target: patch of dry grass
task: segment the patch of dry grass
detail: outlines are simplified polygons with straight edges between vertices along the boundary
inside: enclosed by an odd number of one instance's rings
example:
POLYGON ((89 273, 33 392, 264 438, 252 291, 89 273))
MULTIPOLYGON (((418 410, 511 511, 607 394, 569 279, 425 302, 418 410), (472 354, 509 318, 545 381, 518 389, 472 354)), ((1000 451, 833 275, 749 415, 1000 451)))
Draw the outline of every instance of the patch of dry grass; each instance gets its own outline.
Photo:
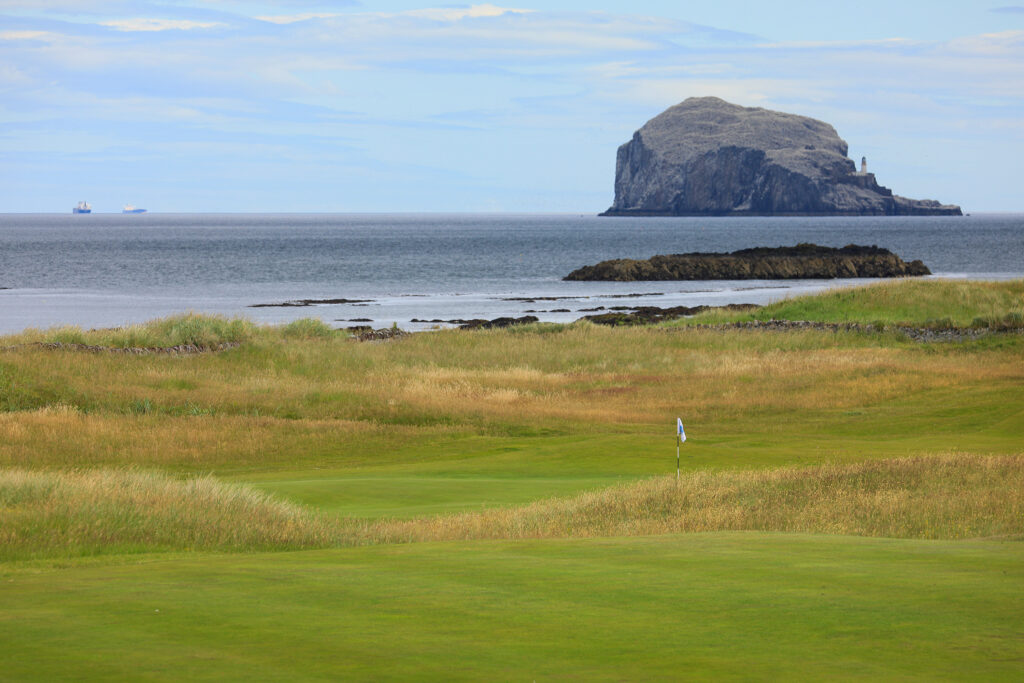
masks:
POLYGON ((220 482, 209 476, 179 480, 160 473, 117 470, 43 472, 20 470, 0 470, 0 560, 87 556, 99 554, 178 550, 240 551, 320 547, 337 542, 337 526, 298 506, 284 502, 251 488, 220 482))
POLYGON ((525 506, 402 521, 380 521, 366 524, 359 532, 364 542, 405 542, 449 540, 611 536, 743 530, 934 539, 956 539, 986 537, 1024 538, 1024 456, 946 455, 756 471, 686 473, 678 484, 673 477, 663 477, 563 498, 541 501, 525 506))

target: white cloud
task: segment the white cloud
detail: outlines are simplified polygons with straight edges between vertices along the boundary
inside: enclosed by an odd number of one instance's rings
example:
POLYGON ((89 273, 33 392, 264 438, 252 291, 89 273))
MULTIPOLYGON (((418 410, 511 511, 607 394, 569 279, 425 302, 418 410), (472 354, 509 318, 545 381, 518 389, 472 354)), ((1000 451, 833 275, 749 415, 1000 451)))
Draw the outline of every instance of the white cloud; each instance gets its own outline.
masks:
POLYGON ((789 79, 758 77, 727 79, 694 78, 641 78, 618 84, 605 92, 605 96, 628 102, 648 104, 653 107, 666 107, 693 96, 713 96, 746 106, 769 106, 774 102, 792 99, 805 100, 819 100, 827 97, 830 88, 827 84, 809 79, 789 79))
POLYGON ((6 31, 0 32, 0 40, 10 40, 14 41, 23 40, 50 40, 58 35, 47 31, 23 30, 21 31, 6 31))
POLYGON ((953 51, 969 55, 990 56, 1019 56, 1024 55, 1024 31, 1015 30, 984 34, 959 38, 949 42, 948 45, 953 51))
POLYGON ((120 31, 133 32, 146 32, 172 30, 184 30, 207 29, 225 25, 220 22, 209 22, 155 18, 132 18, 128 19, 114 20, 98 22, 102 25, 110 27, 120 31))
POLYGON ((919 41, 913 41, 902 38, 890 38, 886 39, 853 41, 797 41, 760 43, 754 47, 769 49, 861 49, 870 48, 903 47, 919 44, 919 41))
POLYGON ((259 20, 277 24, 289 24, 316 19, 328 19, 346 16, 353 17, 384 19, 403 17, 423 19, 438 22, 452 23, 469 18, 489 18, 498 17, 508 14, 524 14, 536 12, 528 9, 504 8, 489 4, 483 4, 460 8, 429 8, 390 13, 379 12, 372 13, 347 14, 336 12, 309 12, 286 15, 261 15, 253 17, 259 20))
POLYGON ((287 15, 261 15, 253 17, 258 20, 276 24, 289 24, 312 19, 324 19, 342 16, 340 13, 328 12, 310 12, 301 14, 287 15))
POLYGON ((525 9, 503 8, 489 4, 475 5, 465 8, 430 8, 418 10, 411 10, 400 14, 429 19, 436 21, 453 22, 468 18, 498 17, 507 14, 522 14, 531 13, 536 10, 525 9))

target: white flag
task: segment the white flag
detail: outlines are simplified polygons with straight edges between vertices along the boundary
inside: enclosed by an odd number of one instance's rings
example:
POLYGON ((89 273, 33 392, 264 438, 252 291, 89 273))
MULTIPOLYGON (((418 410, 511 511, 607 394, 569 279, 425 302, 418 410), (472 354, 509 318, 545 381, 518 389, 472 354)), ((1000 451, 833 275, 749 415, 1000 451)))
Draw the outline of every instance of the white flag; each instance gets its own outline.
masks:
POLYGON ((677 418, 677 425, 678 437, 681 443, 686 441, 686 436, 681 418, 677 418))

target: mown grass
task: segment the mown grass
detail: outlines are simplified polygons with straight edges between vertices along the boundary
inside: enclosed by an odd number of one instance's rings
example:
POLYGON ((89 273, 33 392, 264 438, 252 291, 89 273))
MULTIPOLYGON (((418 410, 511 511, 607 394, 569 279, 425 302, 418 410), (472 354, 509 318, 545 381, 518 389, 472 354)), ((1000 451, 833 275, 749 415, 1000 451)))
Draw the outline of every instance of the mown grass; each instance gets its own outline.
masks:
POLYGON ((1024 544, 986 541, 932 541, 733 532, 596 539, 559 539, 408 544, 304 552, 182 556, 60 569, 0 567, 0 651, 4 678, 14 680, 371 680, 376 681, 571 680, 604 681, 725 680, 1019 680, 1024 652, 1020 615, 1024 612, 1024 544))
POLYGON ((1024 280, 982 282, 958 280, 907 279, 880 282, 861 287, 838 289, 816 295, 782 300, 748 313, 735 313, 724 311, 710 311, 675 324, 702 324, 754 320, 801 320, 843 323, 847 322, 944 327, 966 327, 1019 328, 1024 326, 1024 280))

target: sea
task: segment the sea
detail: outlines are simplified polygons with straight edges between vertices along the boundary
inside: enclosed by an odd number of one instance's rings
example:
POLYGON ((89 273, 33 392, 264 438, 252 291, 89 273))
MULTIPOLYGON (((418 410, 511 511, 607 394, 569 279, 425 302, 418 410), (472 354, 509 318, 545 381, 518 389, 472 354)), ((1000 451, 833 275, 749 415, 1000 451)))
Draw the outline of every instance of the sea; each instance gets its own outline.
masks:
POLYGON ((604 260, 690 252, 722 252, 758 246, 783 246, 806 242, 838 247, 850 244, 885 246, 907 260, 921 259, 938 278, 1005 279, 1024 277, 1024 214, 977 214, 961 217, 834 217, 606 218, 584 214, 147 214, 0 214, 0 333, 68 325, 95 328, 119 326, 190 311, 248 318, 263 323, 281 323, 312 316, 339 328, 365 325, 418 331, 453 325, 444 321, 534 315, 544 321, 565 322, 615 307, 766 303, 807 293, 860 284, 866 280, 778 280, 655 282, 566 282, 561 279, 575 268, 604 260))

